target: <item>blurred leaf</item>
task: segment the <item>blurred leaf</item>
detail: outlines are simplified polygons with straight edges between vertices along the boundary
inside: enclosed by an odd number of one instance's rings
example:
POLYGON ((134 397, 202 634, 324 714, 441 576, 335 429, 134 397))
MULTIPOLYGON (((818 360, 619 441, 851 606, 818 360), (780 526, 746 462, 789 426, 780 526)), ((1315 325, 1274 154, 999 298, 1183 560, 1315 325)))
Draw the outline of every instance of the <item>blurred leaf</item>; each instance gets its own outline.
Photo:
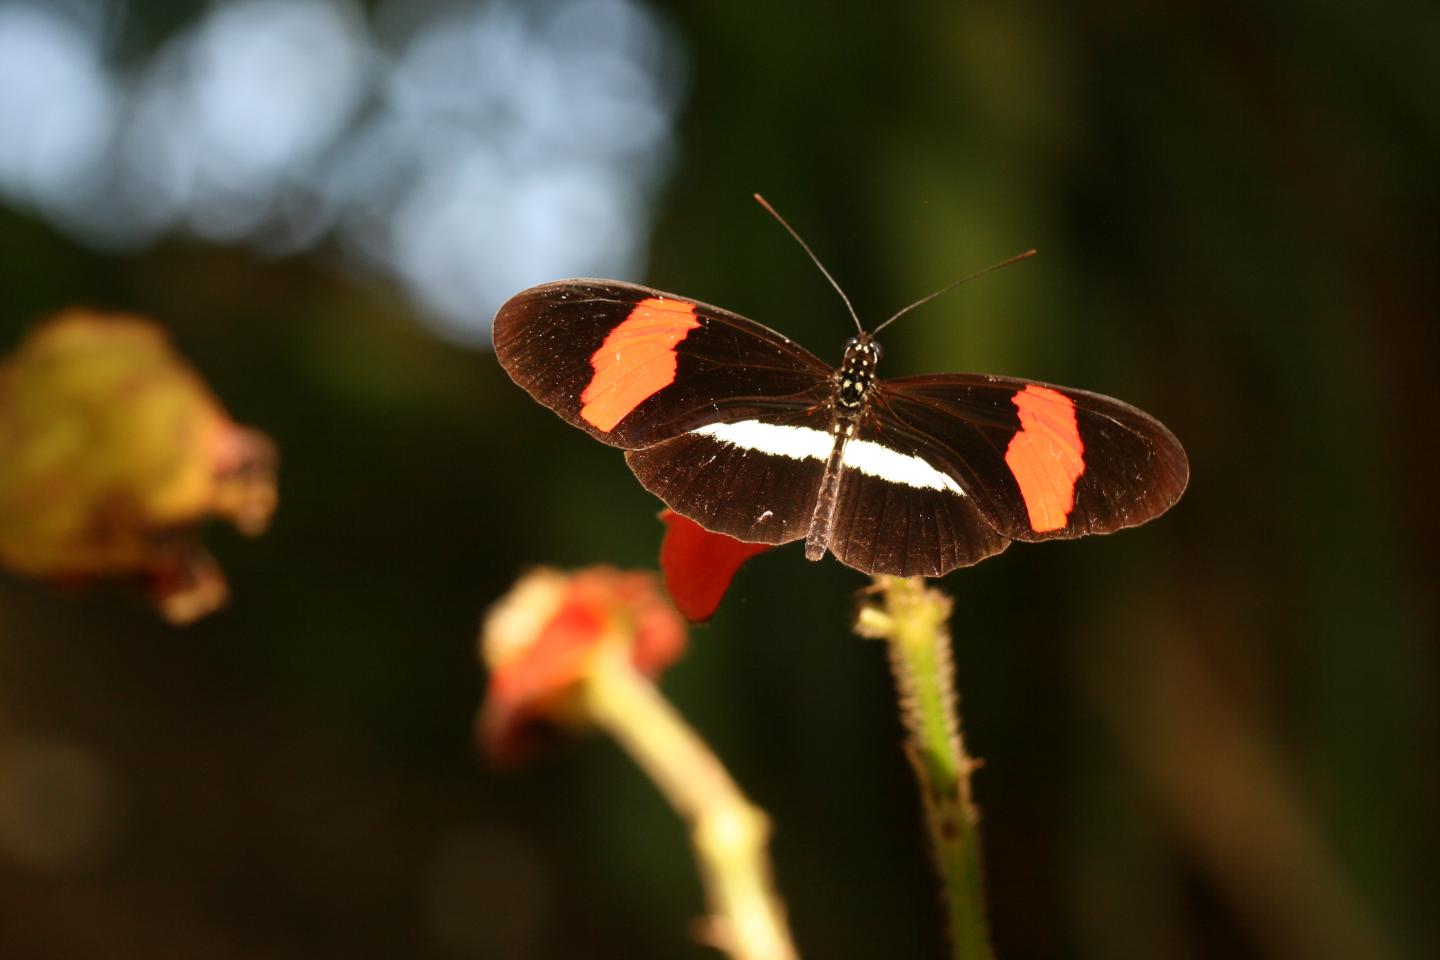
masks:
POLYGON ((172 622, 185 623, 214 610, 226 597, 226 584, 215 562, 198 543, 198 526, 209 516, 224 517, 249 536, 264 531, 276 503, 274 446, 260 433, 235 425, 202 381, 174 351, 158 326, 140 318, 71 310, 38 327, 0 369, 0 562, 19 574, 62 581, 138 574, 147 582, 163 615, 172 622))

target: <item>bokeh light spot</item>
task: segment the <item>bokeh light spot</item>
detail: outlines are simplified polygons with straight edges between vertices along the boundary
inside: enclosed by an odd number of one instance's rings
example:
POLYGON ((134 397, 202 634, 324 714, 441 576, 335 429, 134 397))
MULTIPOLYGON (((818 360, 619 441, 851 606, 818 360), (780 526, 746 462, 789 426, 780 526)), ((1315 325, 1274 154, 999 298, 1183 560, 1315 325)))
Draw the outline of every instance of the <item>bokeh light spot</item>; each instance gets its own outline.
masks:
POLYGON ((523 286, 569 275, 635 275, 642 271, 650 205, 671 164, 673 126, 684 88, 683 56, 671 32, 640 0, 565 0, 380 4, 372 13, 350 0, 232 0, 217 4, 131 70, 117 67, 107 24, 124 23, 120 2, 74 0, 87 17, 27 2, 0 2, 0 200, 31 209, 83 242, 103 248, 138 249, 177 232, 288 255, 334 240, 354 268, 386 272, 408 290, 436 331, 463 343, 488 344, 489 320, 500 303, 523 286))

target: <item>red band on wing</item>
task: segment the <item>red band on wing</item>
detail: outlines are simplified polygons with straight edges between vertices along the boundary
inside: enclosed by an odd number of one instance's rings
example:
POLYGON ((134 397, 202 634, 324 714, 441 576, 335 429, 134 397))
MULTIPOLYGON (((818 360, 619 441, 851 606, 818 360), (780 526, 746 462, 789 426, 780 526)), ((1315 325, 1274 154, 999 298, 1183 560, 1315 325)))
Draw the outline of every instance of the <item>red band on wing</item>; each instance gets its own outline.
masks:
POLYGON ((1031 528, 1038 533, 1065 528, 1073 508, 1076 482, 1085 470, 1084 446, 1079 433, 1073 400, 1053 389, 1030 384, 1012 398, 1018 410, 1021 428, 1009 442, 1005 459, 1020 488, 1028 512, 1031 528))
POLYGON ((595 374, 582 393, 580 417, 599 430, 608 432, 645 400, 673 382, 677 366, 675 348, 699 323, 694 314, 694 303, 648 297, 641 301, 607 337, 590 359, 595 374))

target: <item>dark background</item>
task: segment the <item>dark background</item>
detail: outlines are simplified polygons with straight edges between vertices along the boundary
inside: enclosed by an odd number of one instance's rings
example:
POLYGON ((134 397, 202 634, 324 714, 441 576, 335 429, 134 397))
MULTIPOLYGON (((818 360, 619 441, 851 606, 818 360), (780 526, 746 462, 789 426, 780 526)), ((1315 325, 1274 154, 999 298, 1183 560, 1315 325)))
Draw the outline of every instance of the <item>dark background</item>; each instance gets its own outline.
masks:
MULTIPOLYGON (((1188 494, 1163 520, 1114 537, 1016 549, 948 577, 967 744, 987 762, 977 777, 995 944, 1003 958, 1417 957, 1434 955, 1437 828, 1435 383, 1440 112, 1440 12, 1431 4, 1268 3, 663 4, 676 128, 633 208, 639 255, 627 277, 753 315, 835 361, 850 327, 841 304, 789 238, 748 198, 759 189, 803 232, 871 323, 955 277, 1034 245, 1041 256, 953 292, 886 332, 886 374, 970 369, 1026 376, 1116 394, 1160 416, 1187 445, 1193 472, 1188 494)), ((184 631, 167 627, 128 589, 71 590, 0 577, 0 953, 9 958, 657 958, 710 956, 688 934, 703 902, 683 828, 625 756, 600 738, 567 742, 519 771, 492 773, 474 753, 471 720, 484 686, 473 648, 481 611, 533 564, 654 566, 661 527, 619 455, 570 429, 512 385, 484 347, 484 319, 512 289, 493 289, 465 339, 439 335, 410 289, 324 233, 281 250, 241 232, 226 242, 178 225, 144 237, 98 238, 13 191, 0 207, 0 341, 7 352, 34 321, 73 302, 146 313, 162 322, 240 422, 264 429, 282 449, 279 512, 261 540, 208 532, 235 592, 230 608, 184 631)), ((663 686, 775 822, 775 867, 802 955, 817 958, 942 957, 941 925, 881 647, 848 632, 859 574, 788 547, 757 558, 663 686)), ((210 4, 108 4, 105 59, 132 72, 203 17, 210 4)))

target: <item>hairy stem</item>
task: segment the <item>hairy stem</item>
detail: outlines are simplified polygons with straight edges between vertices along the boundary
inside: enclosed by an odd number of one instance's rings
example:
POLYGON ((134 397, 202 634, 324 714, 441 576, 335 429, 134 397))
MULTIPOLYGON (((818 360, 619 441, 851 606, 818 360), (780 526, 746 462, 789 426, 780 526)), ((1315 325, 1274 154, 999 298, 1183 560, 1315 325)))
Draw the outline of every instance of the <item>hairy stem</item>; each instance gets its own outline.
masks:
POLYGON ((717 758, 648 679, 634 671, 620 643, 598 652, 585 684, 585 701, 589 715, 632 755, 690 827, 711 913, 706 938, 737 960, 797 960, 782 905, 774 890, 766 849, 769 827, 767 816, 744 797, 717 758))
POLYGON ((907 739, 904 748, 919 782, 929 838, 946 905, 953 956, 959 960, 991 960, 978 835, 978 812, 971 800, 970 775, 979 764, 966 753, 961 735, 949 633, 946 625, 951 609, 950 600, 937 590, 927 589, 921 579, 877 576, 872 601, 863 606, 857 624, 858 633, 886 640, 907 739))

